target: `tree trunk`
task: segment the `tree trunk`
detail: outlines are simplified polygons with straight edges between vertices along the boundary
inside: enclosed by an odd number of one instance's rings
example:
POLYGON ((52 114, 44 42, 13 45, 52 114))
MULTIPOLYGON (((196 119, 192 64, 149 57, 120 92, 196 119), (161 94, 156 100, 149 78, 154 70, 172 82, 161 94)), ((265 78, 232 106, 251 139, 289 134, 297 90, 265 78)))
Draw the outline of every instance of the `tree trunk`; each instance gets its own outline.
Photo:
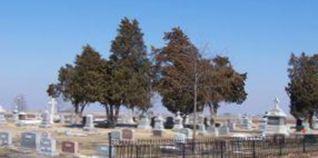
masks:
POLYGON ((106 120, 109 120, 109 108, 107 104, 104 104, 105 109, 106 113, 106 120))
POLYGON ((118 106, 116 106, 115 109, 115 120, 114 118, 115 122, 117 122, 118 116, 119 115, 119 111, 120 107, 118 106))
POLYGON ((81 106, 80 117, 84 116, 83 115, 83 112, 85 108, 85 105, 83 105, 81 106))
POLYGON ((313 128, 313 117, 314 113, 313 112, 309 112, 308 119, 309 126, 312 130, 313 128))
POLYGON ((110 105, 110 114, 109 118, 110 116, 109 121, 112 123, 114 123, 114 118, 113 115, 114 117, 113 112, 114 108, 113 110, 113 105, 110 105))
POLYGON ((77 116, 78 112, 79 108, 78 109, 79 106, 78 105, 74 105, 75 109, 75 113, 77 116))

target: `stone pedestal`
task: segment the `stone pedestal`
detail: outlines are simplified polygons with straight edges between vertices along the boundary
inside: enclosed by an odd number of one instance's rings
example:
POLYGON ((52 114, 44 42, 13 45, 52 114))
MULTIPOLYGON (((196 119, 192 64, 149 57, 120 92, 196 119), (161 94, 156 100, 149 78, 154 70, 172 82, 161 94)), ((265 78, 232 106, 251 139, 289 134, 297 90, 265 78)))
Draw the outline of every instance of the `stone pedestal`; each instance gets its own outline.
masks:
POLYGON ((175 118, 174 119, 174 123, 173 130, 176 131, 177 131, 183 128, 183 120, 180 114, 180 112, 177 112, 177 114, 175 118))
POLYGON ((164 130, 164 119, 160 116, 156 117, 154 120, 154 124, 153 135, 156 136, 160 136, 160 138, 163 134, 164 130))
POLYGON ((40 127, 45 128, 47 128, 51 126, 50 121, 51 123, 50 119, 50 115, 48 111, 44 111, 42 114, 42 120, 40 126, 40 127))
POLYGON ((204 122, 204 117, 201 113, 198 117, 198 126, 197 124, 198 129, 197 130, 199 134, 205 134, 206 132, 206 128, 204 122))
POLYGON ((139 123, 137 127, 141 129, 151 129, 150 121, 148 117, 144 115, 142 116, 141 117, 141 118, 138 123, 139 123))
POLYGON ((279 104, 278 106, 279 101, 276 97, 274 107, 265 115, 266 119, 267 119, 264 133, 262 134, 265 135, 289 135, 289 130, 286 121, 287 116, 279 106, 279 104))

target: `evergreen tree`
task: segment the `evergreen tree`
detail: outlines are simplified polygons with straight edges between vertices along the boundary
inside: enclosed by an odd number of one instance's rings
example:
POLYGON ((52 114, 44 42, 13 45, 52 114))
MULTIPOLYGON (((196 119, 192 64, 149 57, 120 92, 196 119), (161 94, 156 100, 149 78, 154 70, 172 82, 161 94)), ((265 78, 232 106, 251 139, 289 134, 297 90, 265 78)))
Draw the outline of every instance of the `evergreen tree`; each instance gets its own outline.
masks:
POLYGON ((102 59, 99 53, 94 50, 91 46, 87 45, 82 48, 83 49, 82 53, 76 57, 76 62, 75 60, 74 66, 69 64, 68 64, 60 69, 58 78, 59 82, 55 85, 53 84, 49 85, 48 91, 49 95, 57 96, 57 94, 62 94, 65 100, 71 102, 75 109, 75 113, 80 116, 81 116, 86 106, 90 103, 96 102, 98 98, 99 86, 97 81, 101 78, 101 69, 102 59))
POLYGON ((290 81, 286 89, 288 95, 290 99, 290 112, 296 119, 301 120, 305 120, 309 121, 311 128, 312 126, 312 118, 314 114, 317 110, 318 102, 318 75, 317 77, 318 71, 318 55, 309 56, 303 53, 298 57, 292 54, 289 61, 289 66, 288 70, 290 81))
POLYGON ((186 35, 183 32, 180 28, 173 28, 171 32, 165 33, 164 40, 168 42, 162 49, 154 49, 153 52, 155 56, 155 72, 156 70, 155 85, 156 89, 163 98, 162 101, 163 105, 170 111, 174 113, 180 111, 185 114, 190 114, 195 110, 194 107, 197 107, 199 112, 203 110, 204 106, 208 106, 211 108, 211 112, 215 113, 216 112, 220 102, 235 102, 240 104, 245 100, 247 95, 244 86, 245 86, 246 74, 241 74, 235 71, 226 57, 217 56, 216 58, 212 59, 203 58, 199 51, 186 35))
POLYGON ((114 121, 118 114, 120 106, 123 105, 130 109, 137 108, 142 110, 146 110, 150 107, 151 89, 151 64, 147 57, 147 53, 143 38, 143 34, 140 29, 137 20, 131 20, 124 18, 120 24, 116 38, 112 42, 111 49, 111 53, 109 61, 104 61, 104 78, 102 82, 106 83, 110 86, 104 86, 103 91, 105 92, 100 99, 100 103, 105 106, 106 112, 110 121, 114 121))

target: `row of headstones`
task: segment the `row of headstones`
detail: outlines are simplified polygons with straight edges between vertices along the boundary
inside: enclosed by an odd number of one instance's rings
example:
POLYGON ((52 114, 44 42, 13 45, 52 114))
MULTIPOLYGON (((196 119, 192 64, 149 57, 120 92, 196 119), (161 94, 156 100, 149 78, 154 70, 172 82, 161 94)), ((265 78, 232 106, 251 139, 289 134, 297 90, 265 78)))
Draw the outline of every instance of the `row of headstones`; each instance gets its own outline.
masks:
MULTIPOLYGON (((86 131, 93 131, 95 128, 94 122, 94 118, 93 115, 89 114, 85 116, 85 124, 83 128, 86 131)), ((40 125, 40 127, 45 128, 51 127, 50 116, 50 115, 46 110, 42 115, 42 121, 40 125)), ((64 122, 64 117, 62 117, 63 120, 62 121, 64 122)))
MULTIPOLYGON (((27 149, 36 150, 38 153, 49 156, 54 156, 58 155, 58 152, 56 148, 56 141, 55 139, 51 137, 49 133, 44 133, 40 134, 33 132, 25 132, 21 134, 21 139, 20 144, 22 149, 27 149)), ((77 155, 79 147, 77 142, 69 141, 63 141, 61 151, 64 153, 77 155)), ((3 147, 11 147, 13 146, 12 141, 12 136, 10 132, 0 132, 0 146, 3 147)))

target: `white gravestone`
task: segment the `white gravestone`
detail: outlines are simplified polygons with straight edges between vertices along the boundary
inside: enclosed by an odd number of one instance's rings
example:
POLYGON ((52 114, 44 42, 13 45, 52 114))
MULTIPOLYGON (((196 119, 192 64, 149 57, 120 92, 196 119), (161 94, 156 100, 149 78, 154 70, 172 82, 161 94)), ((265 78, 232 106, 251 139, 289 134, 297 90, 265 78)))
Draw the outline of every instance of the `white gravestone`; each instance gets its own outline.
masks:
POLYGON ((230 132, 230 130, 227 124, 222 125, 219 129, 219 134, 222 135, 228 135, 230 132))
POLYGON ((49 109, 50 117, 50 123, 53 124, 54 122, 54 117, 56 113, 56 109, 57 103, 56 99, 52 97, 50 97, 50 101, 48 102, 49 106, 50 111, 49 109))
POLYGON ((42 120, 40 126, 40 127, 45 128, 47 128, 51 126, 50 121, 50 115, 48 111, 47 110, 43 112, 42 116, 42 120))
POLYGON ((248 130, 252 130, 252 121, 248 116, 244 116, 246 117, 243 117, 242 121, 242 125, 244 129, 248 130))
POLYGON ((5 115, 3 111, 1 111, 0 114, 0 125, 2 125, 6 123, 6 120, 5 115))
POLYGON ((154 121, 155 121, 154 125, 154 129, 159 130, 164 130, 164 120, 162 116, 160 115, 157 117, 156 117, 154 121))
POLYGON ((1 147, 6 146, 11 146, 12 144, 12 136, 10 132, 0 132, 0 145, 1 147))
POLYGON ((19 120, 19 113, 18 106, 16 105, 13 111, 13 119, 15 124, 18 124, 19 120))
POLYGON ((198 117, 198 126, 197 124, 198 128, 198 133, 201 134, 205 134, 206 132, 206 130, 204 122, 204 117, 201 113, 198 117))
POLYGON ((175 138, 175 142, 178 143, 184 143, 182 144, 186 143, 186 141, 187 139, 185 134, 181 133, 176 133, 175 138))
POLYGON ((264 118, 261 119, 259 125, 259 129, 261 132, 264 137, 265 135, 265 133, 264 133, 266 130, 267 120, 268 119, 264 117, 264 118))
POLYGON ((114 142, 118 141, 121 141, 123 139, 122 136, 122 132, 120 131, 114 130, 116 131, 112 131, 110 132, 111 140, 112 141, 116 141, 114 142))
POLYGON ((150 122, 150 121, 148 117, 149 116, 147 116, 143 114, 141 117, 141 118, 138 123, 138 128, 143 129, 151 129, 150 122))
POLYGON ((160 136, 160 138, 163 134, 164 130, 164 120, 161 116, 160 114, 159 116, 154 119, 154 124, 153 135, 156 136, 160 136))
POLYGON ((177 131, 183 128, 183 120, 180 114, 180 112, 177 112, 177 114, 175 118, 174 119, 174 123, 173 130, 176 131, 177 131))
POLYGON ((181 129, 177 132, 184 134, 185 134, 186 138, 188 139, 192 139, 193 135, 193 134, 192 130, 187 128, 182 128, 184 129, 181 129))
MULTIPOLYGON (((97 152, 96 158, 108 158, 110 157, 109 154, 110 147, 107 145, 100 145, 102 146, 98 146, 96 150, 97 152)), ((116 156, 116 152, 115 147, 110 148, 112 149, 112 158, 115 158, 116 156)))
POLYGON ((87 116, 86 114, 86 119, 84 128, 82 128, 86 131, 91 131, 95 129, 94 123, 94 119, 93 115, 89 114, 87 116))
POLYGON ((313 117, 313 129, 318 130, 318 119, 316 115, 316 113, 313 117))
POLYGON ((52 138, 48 135, 42 135, 40 139, 39 147, 38 152, 41 154, 48 156, 57 156, 58 154, 57 150, 56 149, 56 140, 52 138))
POLYGON ((207 133, 213 136, 219 136, 219 132, 218 128, 213 125, 207 128, 207 133))
POLYGON ((236 130, 236 122, 234 121, 228 121, 228 126, 230 130, 230 132, 232 132, 236 130))

